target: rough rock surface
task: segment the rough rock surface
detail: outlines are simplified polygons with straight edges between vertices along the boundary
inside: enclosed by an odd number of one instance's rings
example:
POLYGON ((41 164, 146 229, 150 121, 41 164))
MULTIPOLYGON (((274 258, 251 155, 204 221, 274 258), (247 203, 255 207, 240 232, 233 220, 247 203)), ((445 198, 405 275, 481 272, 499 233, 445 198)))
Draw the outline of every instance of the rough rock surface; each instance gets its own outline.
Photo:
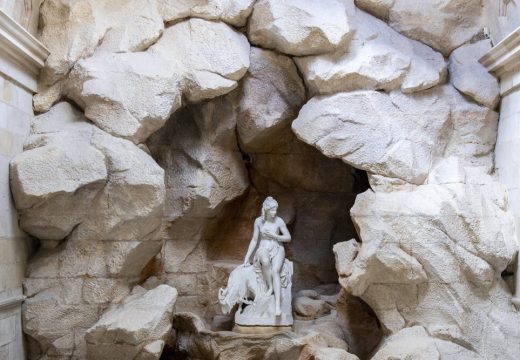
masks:
POLYGON ((409 39, 398 33, 382 21, 356 8, 351 17, 351 23, 355 33, 349 46, 328 54, 295 58, 296 62, 305 79, 307 86, 311 92, 321 94, 364 89, 368 90, 377 89, 390 90, 398 88, 407 93, 414 92, 430 88, 445 81, 446 75, 446 66, 443 56, 420 42, 409 39))
MULTIPOLYGON (((219 332, 213 332, 206 329, 202 320, 191 313, 175 313, 172 327, 176 330, 177 335, 176 356, 187 357, 191 359, 231 359, 242 360, 283 358, 288 360, 305 359, 313 359, 313 355, 321 349, 331 347, 326 335, 313 331, 300 335, 293 332, 281 332, 273 334, 241 334, 227 331, 219 332)), ((358 359, 353 354, 346 359, 358 359)), ((342 349, 341 356, 348 352, 342 349)))
POLYGON ((35 118, 32 124, 32 135, 27 139, 24 152, 11 161, 11 186, 16 207, 20 211, 22 229, 42 240, 61 240, 70 235, 78 241, 103 239, 124 241, 143 240, 161 225, 164 196, 164 172, 149 155, 130 142, 107 134, 86 121, 82 114, 66 102, 55 105, 51 111, 35 118))
POLYGON ((24 303, 23 318, 24 331, 29 337, 29 358, 45 356, 84 356, 85 348, 82 333, 97 321, 101 309, 112 301, 118 301, 129 293, 129 279, 135 279, 150 260, 161 249, 160 232, 165 194, 164 183, 164 172, 151 157, 132 143, 105 133, 86 121, 84 117, 68 103, 60 103, 47 113, 35 118, 32 124, 32 134, 26 142, 25 151, 13 159, 11 165, 11 186, 23 229, 40 239, 42 246, 28 266, 24 287, 25 294, 29 297, 24 303))
POLYGON ((415 359, 434 360, 440 359, 453 360, 469 360, 473 359, 480 360, 484 358, 463 346, 444 340, 430 337, 423 327, 415 326, 414 327, 406 328, 386 339, 380 349, 374 355, 371 360, 387 360, 411 358, 415 359))
POLYGON ((388 94, 372 91, 351 92, 312 98, 301 110, 297 118, 292 125, 292 129, 301 140, 316 147, 327 156, 340 158, 344 161, 354 166, 378 175, 400 179, 413 184, 420 184, 425 181, 432 167, 445 156, 459 157, 464 163, 484 167, 487 171, 491 171, 497 124, 497 114, 490 110, 468 102, 451 86, 447 85, 416 94, 403 94, 397 90, 388 94))
POLYGON ((356 0, 356 5, 369 12, 388 21, 389 25, 404 35, 422 42, 447 55, 454 49, 466 42, 479 33, 482 27, 481 22, 482 9, 480 0, 452 0, 419 2, 411 0, 356 0))
POLYGON ((98 52, 94 56, 77 62, 68 79, 65 93, 83 108, 87 117, 104 130, 118 136, 130 139, 137 143, 142 142, 150 135, 164 125, 169 116, 182 105, 182 97, 194 102, 226 94, 237 86, 237 82, 246 72, 249 65, 249 44, 244 36, 224 24, 198 19, 191 19, 176 24, 165 30, 160 40, 144 52, 132 53, 110 53, 98 52))
POLYGON ((244 26, 253 9, 254 0, 164 0, 157 0, 158 4, 159 10, 165 22, 172 22, 191 17, 195 17, 210 20, 221 20, 234 26, 244 26))
POLYGON ((158 10, 155 0, 54 0, 47 0, 42 3, 40 11, 42 21, 40 40, 50 51, 44 70, 43 85, 51 85, 61 78, 65 76, 77 61, 93 54, 98 47, 106 51, 121 52, 142 51, 155 42, 161 35, 164 27, 162 18, 158 10))
POLYGON ((361 249, 351 265, 351 275, 340 277, 340 282, 346 290, 367 302, 377 315, 385 331, 391 335, 412 324, 424 327, 430 336, 472 349, 483 358, 499 357, 513 360, 520 351, 520 347, 516 341, 520 331, 516 325, 520 319, 510 302, 510 292, 500 274, 512 260, 518 245, 514 236, 513 220, 508 211, 504 191, 492 178, 469 167, 459 179, 450 178, 436 184, 420 186, 411 191, 376 192, 368 191, 358 196, 351 212, 362 240, 361 249))
POLYGON ((453 51, 450 56, 449 65, 450 80, 454 87, 474 100, 478 103, 493 109, 497 106, 499 99, 499 87, 498 80, 485 69, 478 61, 479 59, 491 49, 491 42, 488 40, 483 40, 472 44, 464 45, 453 51))
POLYGON ((87 358, 96 360, 129 359, 159 359, 164 343, 171 329, 175 303, 177 298, 177 290, 167 285, 161 285, 144 293, 138 293, 127 298, 119 305, 115 305, 104 313, 96 324, 86 331, 87 349, 87 358), (154 347, 160 347, 159 351, 155 351, 154 347))
POLYGON ((305 89, 303 83, 291 58, 268 50, 252 47, 250 55, 250 67, 242 82, 241 94, 238 100, 237 129, 242 150, 249 153, 257 151, 266 152, 280 141, 284 130, 290 126, 290 122, 295 118, 299 109, 305 101, 305 89))
POLYGON ((299 56, 319 54, 333 51, 339 47, 344 46, 349 39, 350 31, 345 5, 339 0, 321 0, 319 4, 310 0, 259 0, 255 4, 248 26, 248 37, 253 44, 266 48, 273 49, 286 54, 299 56))
POLYGON ((204 313, 204 308, 209 300, 207 296, 206 263, 206 247, 204 241, 208 223, 220 213, 225 205, 245 192, 249 184, 247 171, 237 145, 236 132, 236 123, 237 91, 204 104, 185 108, 174 115, 165 126, 151 137, 148 142, 151 153, 165 170, 166 195, 165 208, 165 220, 168 224, 163 251, 163 269, 167 283, 177 288, 180 294, 178 308, 194 311, 194 305, 201 301, 200 312, 204 313))

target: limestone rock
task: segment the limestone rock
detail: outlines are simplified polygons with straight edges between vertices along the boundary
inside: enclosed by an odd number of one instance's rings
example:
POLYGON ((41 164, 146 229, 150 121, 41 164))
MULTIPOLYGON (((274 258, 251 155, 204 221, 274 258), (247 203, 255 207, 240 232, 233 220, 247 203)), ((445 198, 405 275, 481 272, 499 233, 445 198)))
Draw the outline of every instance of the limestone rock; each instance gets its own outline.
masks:
POLYGON ((453 86, 479 103, 492 109, 497 106, 499 99, 499 87, 498 80, 485 69, 478 61, 481 57, 491 49, 491 44, 489 40, 483 40, 472 44, 464 45, 453 51, 450 57, 449 64, 450 80, 453 86))
POLYGON ((317 348, 313 353, 313 359, 316 360, 359 360, 358 356, 353 355, 342 349, 334 348, 317 348))
POLYGON ((164 172, 151 157, 128 141, 110 136, 85 121, 81 114, 67 103, 57 104, 49 113, 34 118, 33 133, 26 142, 25 151, 14 158, 11 163, 11 185, 16 206, 20 213, 22 229, 43 240, 61 240, 73 232, 76 239, 132 240, 137 239, 143 240, 160 226, 164 196, 164 172))
POLYGON ((249 152, 261 151, 266 153, 282 136, 283 130, 290 126, 290 122, 295 118, 299 109, 305 101, 305 90, 303 83, 291 58, 268 50, 252 47, 250 55, 250 66, 248 72, 243 80, 237 115, 237 129, 241 146, 244 151, 249 152))
POLYGON ((313 299, 309 297, 305 296, 301 296, 295 298, 293 302, 293 309, 296 315, 300 318, 310 319, 319 317, 331 312, 330 311, 330 308, 324 300, 319 299, 313 299))
POLYGON ((335 257, 336 268, 337 272, 340 277, 347 276, 351 274, 352 269, 350 265, 351 261, 356 257, 359 250, 359 245, 355 239, 351 239, 351 240, 344 242, 337 243, 333 246, 333 250, 335 257))
POLYGON ((422 42, 441 52, 445 55, 449 55, 451 51, 466 42, 479 33, 481 29, 481 15, 482 9, 480 0, 456 0, 420 2, 409 0, 356 0, 356 5, 365 10, 377 16, 388 20, 389 25, 399 32, 408 37, 422 42))
POLYGON ((377 89, 389 90, 401 88, 403 92, 414 92, 430 88, 445 81, 446 66, 443 56, 422 43, 407 38, 398 33, 382 21, 360 10, 356 10, 351 20, 355 33, 348 48, 342 48, 333 53, 299 58, 295 60, 311 92, 321 94, 364 89, 368 90, 377 89))
POLYGON ((115 136, 126 138, 137 143, 141 142, 163 125, 170 115, 182 105, 182 78, 164 65, 164 61, 152 55, 148 52, 132 53, 99 53, 78 62, 70 73, 65 92, 68 96, 83 108, 86 117, 103 130, 115 136))
POLYGON ((346 44, 349 39, 350 30, 345 7, 342 2, 335 0, 322 0, 319 4, 308 0, 285 0, 281 1, 269 0, 261 0, 256 2, 249 22, 248 37, 253 44, 266 48, 273 49, 286 54, 300 56, 330 52, 346 44))
POLYGON ((117 136, 130 139, 137 143, 142 142, 165 123, 169 116, 182 105, 181 97, 185 96, 190 101, 198 101, 226 94, 237 86, 237 82, 246 72, 249 65, 249 45, 245 37, 224 24, 198 19, 191 19, 174 25, 165 30, 160 40, 144 52, 132 53, 111 53, 99 52, 89 58, 81 60, 76 64, 69 77, 66 94, 85 109, 85 115, 102 129, 117 136))
POLYGON ((246 170, 236 143, 235 92, 226 97, 216 99, 204 104, 186 108, 179 112, 168 122, 166 126, 151 137, 148 143, 151 152, 158 162, 166 171, 166 181, 167 195, 165 212, 168 220, 172 221, 182 217, 210 218, 214 216, 223 205, 242 194, 248 186, 248 180, 246 170))
POLYGON ((234 26, 244 26, 253 9, 254 0, 174 0, 158 0, 158 4, 159 10, 165 22, 172 22, 191 17, 196 17, 211 20, 220 20, 234 26))
POLYGON ((130 296, 120 305, 105 312, 98 322, 86 331, 87 351, 87 358, 92 359, 159 359, 165 339, 171 329, 174 307, 177 297, 177 290, 167 285, 160 285, 154 289, 147 291, 144 295, 138 294, 130 296))
POLYGON ((488 109, 469 103, 449 85, 416 94, 403 94, 397 90, 388 95, 373 91, 350 92, 312 98, 302 109, 291 127, 299 139, 316 147, 327 156, 340 158, 349 164, 378 175, 400 179, 413 184, 420 184, 424 182, 433 164, 441 160, 442 156, 456 156, 469 165, 485 167, 487 171, 491 171, 493 162, 492 154, 496 137, 497 115, 488 109))
POLYGON ((406 328, 385 340, 381 348, 374 355, 371 359, 378 360, 406 359, 408 358, 430 360, 444 359, 455 360, 468 360, 475 359, 480 360, 484 358, 463 346, 447 341, 430 337, 425 330, 425 329, 419 326, 415 326, 410 328, 406 328))
POLYGON ((177 334, 177 354, 192 359, 206 359, 211 360, 224 359, 237 360, 282 358, 287 359, 298 359, 318 348, 327 346, 327 342, 315 331, 307 335, 298 335, 292 332, 280 332, 272 334, 242 334, 234 332, 213 332, 206 329, 202 320, 193 314, 189 313, 175 313, 173 323, 173 327, 177 334))
POLYGON ((361 249, 352 264, 352 274, 341 279, 342 286, 349 292, 362 298, 375 312, 385 331, 391 335, 412 324, 424 327, 430 336, 459 344, 465 344, 483 358, 499 357, 505 359, 515 359, 520 350, 520 345, 512 339, 519 337, 519 316, 510 303, 511 294, 500 274, 513 259, 515 251, 518 246, 514 233, 513 219, 508 211, 504 189, 488 175, 487 184, 464 182, 417 186, 413 191, 374 192, 370 190, 358 196, 351 212, 362 240, 361 249))
POLYGON ((160 250, 162 245, 159 234, 162 222, 164 198, 164 172, 151 157, 131 142, 106 134, 90 123, 68 103, 59 103, 48 112, 35 118, 32 123, 32 135, 27 139, 24 152, 14 158, 11 165, 11 184, 16 205, 20 215, 20 224, 25 231, 39 238, 42 246, 28 264, 24 288, 30 299, 24 303, 23 317, 24 331, 31 343, 30 358, 38 358, 44 356, 85 358, 84 332, 97 321, 101 310, 113 301, 119 301, 129 292, 128 283, 140 275, 141 271, 160 250), (46 169, 47 164, 52 165, 52 169, 46 169))
POLYGON ((162 33, 164 27, 162 18, 154 0, 100 0, 47 0, 42 3, 40 11, 42 26, 40 40, 50 51, 44 70, 44 76, 51 86, 58 78, 66 75, 76 61, 94 54, 95 49, 100 47, 107 51, 120 52, 142 51, 155 42, 162 33))

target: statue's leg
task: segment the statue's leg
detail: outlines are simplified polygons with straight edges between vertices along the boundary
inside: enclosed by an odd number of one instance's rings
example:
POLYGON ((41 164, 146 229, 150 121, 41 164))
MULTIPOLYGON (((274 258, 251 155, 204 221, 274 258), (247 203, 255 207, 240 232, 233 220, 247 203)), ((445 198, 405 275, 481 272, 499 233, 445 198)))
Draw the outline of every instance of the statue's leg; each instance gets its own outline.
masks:
POLYGON ((267 285, 267 295, 271 295, 273 292, 273 284, 270 263, 268 254, 264 251, 259 257, 260 262, 262 271, 263 278, 267 285))
POLYGON ((275 299, 275 312, 276 316, 281 316, 281 291, 280 272, 284 262, 285 256, 283 249, 280 249, 277 254, 272 261, 272 271, 273 283, 275 299))

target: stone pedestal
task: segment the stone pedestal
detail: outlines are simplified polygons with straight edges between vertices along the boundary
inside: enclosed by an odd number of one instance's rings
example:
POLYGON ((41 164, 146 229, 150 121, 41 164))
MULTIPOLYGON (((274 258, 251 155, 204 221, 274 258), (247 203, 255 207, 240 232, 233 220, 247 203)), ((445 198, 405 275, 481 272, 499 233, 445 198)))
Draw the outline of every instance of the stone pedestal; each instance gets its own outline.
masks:
MULTIPOLYGON (((517 239, 520 239, 520 117, 520 26, 497 44, 485 55, 480 60, 481 64, 500 79, 500 90, 501 94, 500 117, 495 153, 495 165, 499 180, 508 189, 509 207, 515 218, 517 239)), ((515 275, 516 279, 516 287, 515 294, 512 300, 515 305, 520 306, 520 263, 517 259, 515 275)))

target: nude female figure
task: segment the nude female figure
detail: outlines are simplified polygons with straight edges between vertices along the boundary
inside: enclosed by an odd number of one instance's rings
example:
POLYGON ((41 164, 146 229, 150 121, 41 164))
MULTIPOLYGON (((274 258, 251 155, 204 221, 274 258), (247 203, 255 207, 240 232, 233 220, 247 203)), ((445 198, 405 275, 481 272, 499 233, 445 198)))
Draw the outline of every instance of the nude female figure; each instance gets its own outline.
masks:
POLYGON ((244 266, 250 266, 250 258, 260 240, 258 249, 255 255, 255 261, 259 262, 262 270, 262 274, 267 286, 267 295, 271 295, 274 290, 275 302, 275 313, 277 317, 281 315, 280 299, 281 289, 280 275, 285 257, 285 251, 282 242, 291 242, 291 236, 283 219, 277 216, 278 203, 271 197, 267 197, 263 203, 261 216, 255 220, 253 234, 244 262, 244 266))

